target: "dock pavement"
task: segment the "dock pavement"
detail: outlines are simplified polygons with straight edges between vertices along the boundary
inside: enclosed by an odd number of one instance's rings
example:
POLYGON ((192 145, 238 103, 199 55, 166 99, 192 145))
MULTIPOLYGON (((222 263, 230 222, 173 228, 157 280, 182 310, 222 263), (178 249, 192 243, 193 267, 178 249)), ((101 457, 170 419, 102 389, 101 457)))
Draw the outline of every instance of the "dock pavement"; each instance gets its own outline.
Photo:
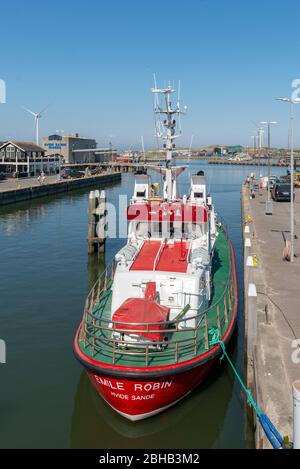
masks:
MULTIPOLYGON (((300 231, 300 189, 295 189, 296 196, 294 205, 295 217, 295 255, 294 262, 284 261, 283 256, 286 240, 290 240, 290 202, 273 202, 273 215, 265 215, 265 204, 267 197, 267 189, 257 190, 255 198, 250 199, 250 189, 244 186, 242 190, 242 203, 244 247, 245 332, 247 352, 247 382, 262 409, 270 418, 282 434, 292 440, 293 419, 292 382, 300 378, 300 231)), ((255 439, 257 448, 269 448, 270 446, 259 424, 255 423, 255 439)))

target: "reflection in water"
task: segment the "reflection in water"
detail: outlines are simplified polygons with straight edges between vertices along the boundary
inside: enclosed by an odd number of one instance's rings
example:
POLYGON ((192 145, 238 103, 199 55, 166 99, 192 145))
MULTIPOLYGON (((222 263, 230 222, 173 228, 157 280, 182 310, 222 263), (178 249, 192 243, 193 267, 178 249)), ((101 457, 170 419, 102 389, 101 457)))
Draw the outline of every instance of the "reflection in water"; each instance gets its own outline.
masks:
POLYGON ((1 230, 5 236, 10 236, 18 232, 23 232, 30 228, 32 223, 39 218, 44 218, 46 214, 46 206, 41 204, 40 206, 27 207, 23 209, 16 210, 12 213, 6 213, 7 206, 1 210, 0 220, 0 224, 1 230))
POLYGON ((106 264, 105 261, 105 256, 101 254, 100 255, 94 254, 96 255, 89 255, 88 258, 87 270, 88 272, 88 290, 89 292, 92 288, 95 282, 100 275, 105 269, 106 264))
POLYGON ((226 439, 226 435, 222 435, 224 419, 233 389, 233 378, 226 363, 217 363, 207 380, 189 396, 163 413, 148 419, 138 422, 130 422, 112 410, 98 394, 91 384, 85 372, 81 374, 76 393, 72 421, 70 448, 119 448, 123 447, 130 448, 208 448, 218 444, 219 440, 226 439))
MULTIPOLYGON (((26 230, 30 230, 35 222, 46 223, 48 214, 57 209, 59 215, 60 207, 64 200, 75 203, 79 200, 89 192, 90 188, 85 188, 65 193, 43 197, 7 205, 0 207, 0 233, 3 232, 6 236, 10 236, 16 233, 21 233, 26 230)), ((108 191, 113 187, 120 186, 119 182, 113 182, 104 185, 105 190, 108 191)), ((98 189, 102 189, 99 183, 98 189)))

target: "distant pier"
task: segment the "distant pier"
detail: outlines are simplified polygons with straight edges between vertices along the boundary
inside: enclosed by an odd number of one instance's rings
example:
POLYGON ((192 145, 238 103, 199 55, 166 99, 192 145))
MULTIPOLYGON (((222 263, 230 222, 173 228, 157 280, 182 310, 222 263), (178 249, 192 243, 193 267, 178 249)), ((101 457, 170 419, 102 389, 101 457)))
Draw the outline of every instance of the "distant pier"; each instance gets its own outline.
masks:
MULTIPOLYGON (((268 159, 262 157, 260 161, 258 159, 254 160, 235 160, 224 157, 209 157, 211 158, 207 158, 209 164, 222 165, 226 165, 257 166, 268 166, 268 159)), ((277 162, 271 161, 269 166, 280 167, 286 167, 290 166, 290 162, 277 162)), ((300 164, 300 161, 298 160, 297 164, 300 164)))
MULTIPOLYGON (((290 239, 290 204, 286 202, 273 202, 273 215, 265 215, 266 189, 261 189, 261 194, 257 191, 254 199, 250 199, 250 189, 243 186, 242 193, 243 233, 244 239, 244 283, 245 305, 245 342, 247 360, 246 369, 247 384, 258 403, 260 408, 269 416, 282 435, 287 435, 291 442, 293 422, 292 382, 300 378, 300 343, 296 340, 300 338, 300 240, 295 238, 295 257, 293 263, 283 259, 283 252, 290 239)), ((257 448, 269 448, 270 445, 254 414, 255 426, 255 442, 257 448)), ((296 189, 295 208, 296 233, 300 223, 300 190, 296 189)))

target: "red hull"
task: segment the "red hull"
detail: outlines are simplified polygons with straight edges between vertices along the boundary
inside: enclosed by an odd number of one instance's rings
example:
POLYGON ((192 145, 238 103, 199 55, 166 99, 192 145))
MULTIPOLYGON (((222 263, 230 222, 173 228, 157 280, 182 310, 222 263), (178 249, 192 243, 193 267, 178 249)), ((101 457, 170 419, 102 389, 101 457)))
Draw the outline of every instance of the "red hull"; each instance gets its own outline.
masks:
POLYGON ((87 372, 90 380, 98 392, 113 409, 130 420, 135 421, 150 417, 164 410, 177 402, 188 394, 204 380, 215 360, 213 359, 200 366, 183 373, 155 379, 130 379, 114 378, 99 374, 94 373, 89 370, 87 372))
MULTIPOLYGON (((215 361, 221 354, 221 348, 218 344, 206 352, 187 361, 167 366, 161 366, 146 368, 123 367, 116 365, 110 365, 93 359, 84 354, 78 345, 79 327, 74 340, 74 349, 76 357, 84 366, 92 383, 98 392, 113 409, 125 417, 134 421, 150 417, 166 409, 187 395, 205 379, 215 361)), ((231 245, 231 252, 233 263, 234 302, 231 319, 226 332, 222 339, 223 343, 227 345, 234 331, 237 313, 237 302, 238 294, 234 252, 231 245)))

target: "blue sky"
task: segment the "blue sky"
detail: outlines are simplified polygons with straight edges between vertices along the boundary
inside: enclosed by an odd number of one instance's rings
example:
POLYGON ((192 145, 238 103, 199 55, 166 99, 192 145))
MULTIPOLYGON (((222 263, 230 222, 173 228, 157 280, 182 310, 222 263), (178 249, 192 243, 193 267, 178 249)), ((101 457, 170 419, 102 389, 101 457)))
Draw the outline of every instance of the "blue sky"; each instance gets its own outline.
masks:
MULTIPOLYGON (((82 135, 96 138, 100 146, 107 145, 110 138, 117 147, 140 146, 140 136, 144 135, 146 147, 155 146, 152 105, 150 89, 154 71, 160 84, 168 80, 181 80, 182 100, 188 107, 188 114, 183 120, 183 136, 178 145, 188 144, 193 134, 195 146, 219 143, 250 145, 255 129, 251 121, 275 120, 280 123, 273 131, 273 145, 287 146, 288 120, 288 105, 275 101, 274 97, 290 95, 292 79, 300 78, 300 32, 298 20, 300 16, 300 3, 296 0, 275 1, 267 0, 211 0, 161 1, 111 0, 59 1, 11 0, 1 4, 0 78, 5 80, 7 87, 7 103, 0 106, 0 140, 8 136, 18 139, 33 140, 33 118, 20 108, 25 106, 37 111, 50 104, 40 123, 41 134, 46 135, 63 128, 66 133, 77 131, 82 135)), ((300 105, 295 110, 295 142, 300 147, 300 105)))

